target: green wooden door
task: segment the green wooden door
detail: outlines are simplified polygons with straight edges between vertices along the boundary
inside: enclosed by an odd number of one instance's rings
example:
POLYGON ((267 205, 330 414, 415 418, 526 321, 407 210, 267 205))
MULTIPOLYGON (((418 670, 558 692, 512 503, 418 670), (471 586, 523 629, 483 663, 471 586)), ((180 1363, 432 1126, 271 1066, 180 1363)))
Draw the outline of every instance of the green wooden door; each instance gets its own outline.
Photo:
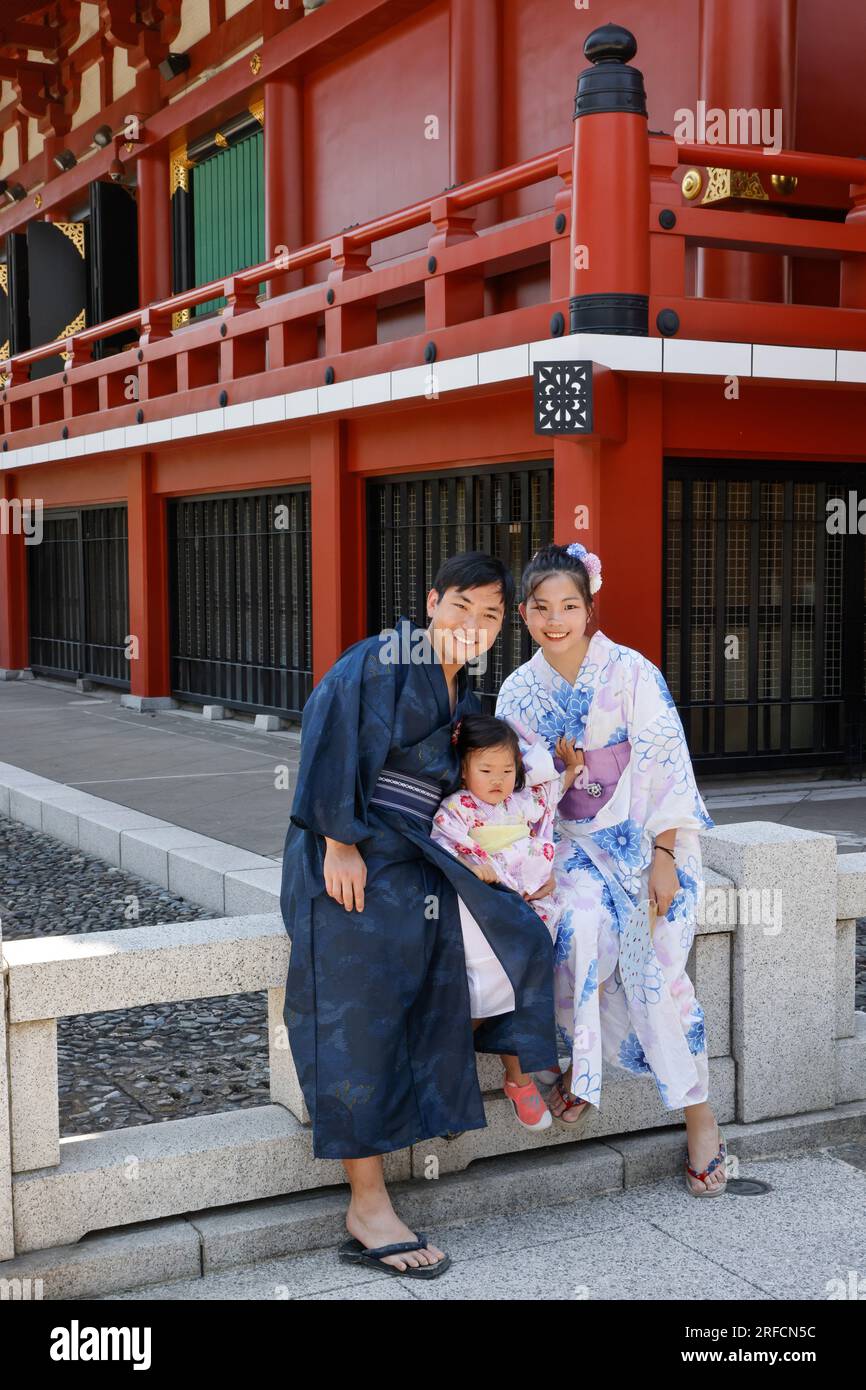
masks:
MULTIPOLYGON (((195 277, 195 285, 201 285, 264 260, 263 131, 259 131, 210 157, 192 169, 195 277)), ((201 305, 196 312, 202 314, 220 308, 226 301, 221 297, 201 305)))

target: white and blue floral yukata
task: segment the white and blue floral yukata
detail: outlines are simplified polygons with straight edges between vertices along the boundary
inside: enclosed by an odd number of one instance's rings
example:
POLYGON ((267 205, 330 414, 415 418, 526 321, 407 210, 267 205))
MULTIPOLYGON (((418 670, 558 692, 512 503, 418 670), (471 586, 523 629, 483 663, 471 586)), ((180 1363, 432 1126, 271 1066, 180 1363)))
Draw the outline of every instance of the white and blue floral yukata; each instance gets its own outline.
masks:
POLYGON ((713 825, 698 791, 680 718, 660 670, 638 651, 616 644, 600 631, 595 632, 573 687, 548 663, 541 649, 503 682, 495 711, 514 725, 524 749, 540 738, 551 751, 562 734, 588 751, 630 740, 631 752, 611 798, 591 817, 576 821, 557 811, 555 872, 558 885, 570 889, 571 910, 561 918, 555 948, 557 1034, 562 1066, 573 1064, 572 1092, 598 1107, 604 1063, 653 1078, 666 1108, 675 1109, 708 1099, 708 1063, 703 1013, 685 968, 695 931, 697 903, 703 888, 698 830, 713 825), (650 939, 645 926, 649 874, 655 835, 676 827, 675 858, 680 887, 666 916, 657 919, 650 939))

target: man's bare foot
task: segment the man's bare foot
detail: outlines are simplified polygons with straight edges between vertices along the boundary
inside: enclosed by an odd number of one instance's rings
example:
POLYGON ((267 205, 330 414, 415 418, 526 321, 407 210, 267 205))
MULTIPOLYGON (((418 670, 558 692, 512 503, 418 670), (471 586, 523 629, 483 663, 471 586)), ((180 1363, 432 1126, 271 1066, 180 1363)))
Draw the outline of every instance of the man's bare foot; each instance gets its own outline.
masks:
MULTIPOLYGON (((362 1203, 353 1197, 346 1215, 346 1227, 349 1233, 366 1248, 370 1249, 392 1244, 415 1240, 417 1235, 404 1224, 396 1214, 387 1195, 383 1193, 381 1198, 362 1203)), ((408 1267, 413 1268, 426 1265, 434 1265, 444 1258, 444 1252, 430 1243, 422 1249, 382 1258, 381 1263, 392 1265, 402 1272, 408 1267)))
MULTIPOLYGON (((721 1136, 713 1111, 706 1102, 685 1108, 689 1163, 697 1172, 703 1172, 719 1151, 721 1136)), ((693 1178, 691 1174, 686 1174, 687 1180, 694 1190, 704 1190, 725 1184, 726 1178, 724 1164, 719 1164, 705 1180, 693 1178)))

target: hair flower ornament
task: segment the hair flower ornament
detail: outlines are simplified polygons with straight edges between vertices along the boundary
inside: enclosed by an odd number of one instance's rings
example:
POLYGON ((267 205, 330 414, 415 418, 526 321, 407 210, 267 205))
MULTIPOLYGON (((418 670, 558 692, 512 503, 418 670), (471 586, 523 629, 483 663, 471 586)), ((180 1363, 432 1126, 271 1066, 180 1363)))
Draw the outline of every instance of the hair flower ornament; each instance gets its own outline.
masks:
POLYGON ((601 566, 600 558, 594 553, 588 551, 580 542, 574 542, 566 547, 567 553, 572 556, 581 560, 588 574, 590 594, 594 594, 602 587, 601 566))
POLYGON ((452 745, 457 745, 463 720, 458 720, 456 724, 454 725, 451 736, 451 741, 452 745))

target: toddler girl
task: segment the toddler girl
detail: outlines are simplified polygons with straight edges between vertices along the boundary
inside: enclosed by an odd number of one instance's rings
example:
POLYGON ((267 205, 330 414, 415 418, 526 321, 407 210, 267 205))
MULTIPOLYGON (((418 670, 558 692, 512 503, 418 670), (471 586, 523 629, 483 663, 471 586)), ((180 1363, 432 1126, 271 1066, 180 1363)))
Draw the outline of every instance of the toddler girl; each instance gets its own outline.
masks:
MULTIPOLYGON (((463 860, 485 882, 503 884, 530 901, 554 940, 566 902, 553 877, 553 820, 559 800, 572 785, 584 761, 582 752, 571 742, 561 737, 554 750, 566 768, 560 775, 547 748, 539 741, 522 760, 516 731, 502 719, 474 714, 463 717, 454 733, 461 764, 462 788, 441 801, 430 835, 436 842, 463 860)), ((514 1009, 516 1003, 509 979, 478 924, 459 899, 473 1022, 514 1009)), ((511 1100, 517 1120, 526 1128, 544 1130, 553 1122, 532 1078, 522 1073, 516 1056, 503 1056, 506 1096, 511 1100)))

